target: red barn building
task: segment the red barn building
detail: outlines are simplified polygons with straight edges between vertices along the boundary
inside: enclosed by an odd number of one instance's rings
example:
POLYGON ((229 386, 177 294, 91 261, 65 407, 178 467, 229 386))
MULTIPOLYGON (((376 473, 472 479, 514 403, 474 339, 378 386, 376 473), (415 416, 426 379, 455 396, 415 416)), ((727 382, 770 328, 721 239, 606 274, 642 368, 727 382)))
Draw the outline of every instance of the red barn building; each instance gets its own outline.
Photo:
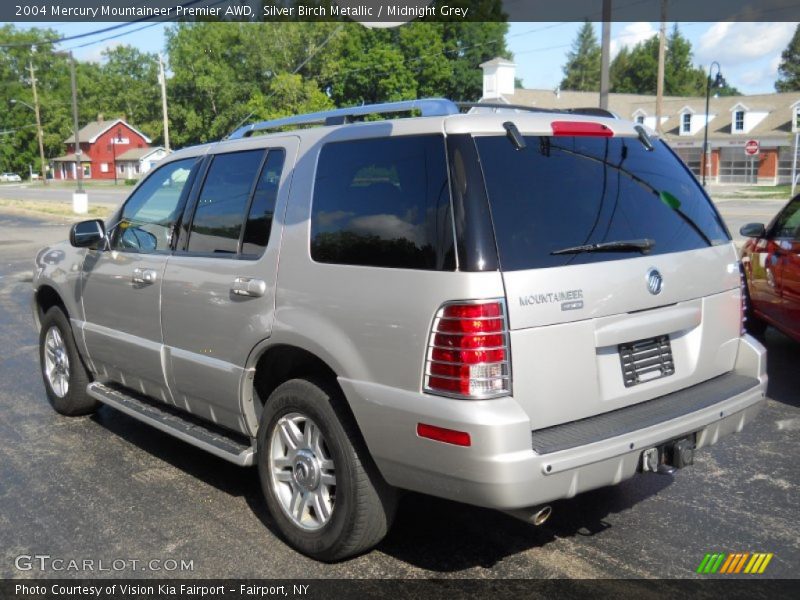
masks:
MULTIPOLYGON (((100 114, 97 120, 89 123, 79 131, 79 140, 82 153, 81 160, 84 179, 114 179, 115 175, 121 179, 125 179, 125 166, 118 164, 118 158, 130 150, 150 148, 151 139, 122 119, 104 120, 100 114)), ((65 140, 67 154, 52 160, 53 165, 54 179, 77 179, 75 147, 74 135, 65 140)))

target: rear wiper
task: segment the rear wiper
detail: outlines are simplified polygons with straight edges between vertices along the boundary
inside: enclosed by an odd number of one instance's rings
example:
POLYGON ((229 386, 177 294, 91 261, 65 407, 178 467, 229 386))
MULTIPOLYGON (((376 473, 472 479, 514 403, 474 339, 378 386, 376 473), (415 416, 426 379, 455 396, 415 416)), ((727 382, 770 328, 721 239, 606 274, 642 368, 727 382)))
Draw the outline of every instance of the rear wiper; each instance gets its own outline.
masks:
POLYGON ((636 240, 624 240, 581 245, 560 249, 549 253, 553 255, 575 254, 593 252, 615 252, 638 251, 646 255, 655 245, 655 241, 651 239, 640 239, 636 240))

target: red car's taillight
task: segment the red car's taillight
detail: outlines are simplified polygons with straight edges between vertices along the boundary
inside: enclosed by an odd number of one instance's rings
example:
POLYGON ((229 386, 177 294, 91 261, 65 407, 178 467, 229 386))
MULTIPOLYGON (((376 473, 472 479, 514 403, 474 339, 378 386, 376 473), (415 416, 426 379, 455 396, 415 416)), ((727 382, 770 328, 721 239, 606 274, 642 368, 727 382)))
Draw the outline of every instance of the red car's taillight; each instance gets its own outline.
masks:
POLYGON ((507 395, 510 391, 510 357, 504 300, 499 300, 450 303, 443 305, 436 314, 430 334, 424 382, 425 391, 454 397, 481 399, 507 395))

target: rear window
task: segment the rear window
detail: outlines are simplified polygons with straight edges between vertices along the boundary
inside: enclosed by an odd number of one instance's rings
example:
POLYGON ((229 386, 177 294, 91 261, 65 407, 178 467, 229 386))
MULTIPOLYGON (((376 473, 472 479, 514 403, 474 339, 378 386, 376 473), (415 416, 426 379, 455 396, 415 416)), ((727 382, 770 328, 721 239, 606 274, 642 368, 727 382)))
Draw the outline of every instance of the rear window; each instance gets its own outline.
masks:
POLYGON ((314 189, 311 220, 311 257, 317 262, 410 269, 451 270, 455 268, 455 258, 449 188, 443 135, 428 135, 365 139, 325 144, 320 153, 314 189))
POLYGON ((728 242, 730 238, 718 215, 694 178, 662 141, 656 141, 654 150, 649 152, 637 138, 549 137, 526 136, 527 148, 517 151, 505 136, 475 137, 487 188, 501 265, 505 271, 590 263, 641 256, 637 251, 597 252, 555 255, 550 253, 576 246, 606 242, 649 239, 655 242, 649 254, 654 255, 698 249, 728 242))

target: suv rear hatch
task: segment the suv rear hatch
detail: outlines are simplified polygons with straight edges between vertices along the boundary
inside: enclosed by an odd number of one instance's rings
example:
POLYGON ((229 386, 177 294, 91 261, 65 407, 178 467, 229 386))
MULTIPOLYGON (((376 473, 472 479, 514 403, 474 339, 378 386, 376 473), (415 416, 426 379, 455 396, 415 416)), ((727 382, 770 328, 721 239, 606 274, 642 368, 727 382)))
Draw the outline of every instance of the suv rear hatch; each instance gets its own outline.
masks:
POLYGON ((525 148, 506 135, 474 135, 474 140, 485 182, 508 306, 514 396, 528 413, 534 430, 581 419, 661 396, 730 371, 735 362, 740 332, 740 284, 736 253, 723 222, 696 180, 663 141, 610 135, 610 129, 624 124, 603 119, 604 126, 586 130, 594 135, 557 135, 559 128, 553 123, 553 135, 524 135, 525 148))

